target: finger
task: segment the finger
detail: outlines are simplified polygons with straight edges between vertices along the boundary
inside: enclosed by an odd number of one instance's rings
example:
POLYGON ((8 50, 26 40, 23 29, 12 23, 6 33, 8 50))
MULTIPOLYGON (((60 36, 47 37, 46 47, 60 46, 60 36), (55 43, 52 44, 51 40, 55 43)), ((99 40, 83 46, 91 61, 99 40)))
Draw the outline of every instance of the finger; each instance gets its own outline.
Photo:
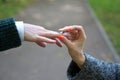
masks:
POLYGON ((67 38, 67 39, 72 40, 72 37, 70 33, 69 32, 65 32, 61 34, 67 38))
POLYGON ((41 42, 52 43, 56 43, 56 41, 52 39, 48 38, 42 36, 36 35, 36 42, 41 42))
POLYGON ((64 43, 69 49, 72 45, 71 41, 69 40, 65 37, 61 35, 62 36, 58 36, 58 39, 64 43))
POLYGON ((56 44, 60 47, 62 47, 62 45, 60 41, 56 38, 56 44))
POLYGON ((74 29, 79 30, 79 33, 83 39, 86 39, 86 34, 82 26, 74 26, 74 29))
POLYGON ((61 29, 59 30, 63 32, 62 33, 69 31, 67 29, 71 28, 71 33, 69 30, 70 33, 74 34, 79 33, 82 37, 86 39, 86 35, 84 30, 82 26, 76 25, 72 25, 74 26, 69 26, 61 29))
POLYGON ((42 36, 50 38, 57 38, 58 35, 59 37, 60 33, 53 31, 48 31, 50 30, 46 31, 43 35, 42 33, 42 36))
POLYGON ((70 31, 75 29, 79 30, 83 30, 83 27, 78 25, 74 25, 72 26, 67 26, 63 28, 59 29, 59 31, 70 31))
POLYGON ((62 31, 65 32, 63 31, 69 32, 74 29, 70 26, 65 27, 58 30, 60 31, 62 31))
POLYGON ((35 43, 42 47, 46 47, 47 43, 43 42, 37 42, 35 43))

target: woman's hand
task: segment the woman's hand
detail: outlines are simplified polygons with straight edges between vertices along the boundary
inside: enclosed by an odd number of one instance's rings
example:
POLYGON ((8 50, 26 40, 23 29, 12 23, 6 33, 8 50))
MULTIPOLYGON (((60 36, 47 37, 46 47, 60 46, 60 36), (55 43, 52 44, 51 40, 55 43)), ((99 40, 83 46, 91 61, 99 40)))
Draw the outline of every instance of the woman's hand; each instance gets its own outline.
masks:
POLYGON ((83 65, 85 61, 85 57, 83 53, 83 47, 86 39, 86 35, 82 26, 75 25, 73 26, 67 26, 61 29, 59 29, 61 32, 62 36, 57 37, 67 46, 67 47, 70 55, 73 61, 77 63, 77 65, 81 68, 83 65))
POLYGON ((45 47, 47 43, 56 43, 59 47, 63 47, 62 46, 58 39, 57 38, 60 34, 56 32, 48 30, 40 26, 29 24, 25 23, 24 26, 24 40, 27 41, 34 42, 38 44, 39 46, 44 47, 45 47))

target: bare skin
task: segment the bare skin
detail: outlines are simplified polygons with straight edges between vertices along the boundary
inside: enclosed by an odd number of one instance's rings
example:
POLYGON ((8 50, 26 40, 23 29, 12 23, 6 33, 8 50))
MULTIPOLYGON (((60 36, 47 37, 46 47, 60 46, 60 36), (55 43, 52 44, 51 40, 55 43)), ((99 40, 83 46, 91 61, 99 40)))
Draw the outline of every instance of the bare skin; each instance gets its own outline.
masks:
POLYGON ((63 47, 62 46, 60 42, 57 38, 60 34, 54 31, 48 30, 40 26, 35 25, 31 24, 24 23, 24 39, 25 41, 34 42, 40 46, 42 47, 46 47, 47 43, 51 43, 52 44, 56 43, 59 47, 63 47))
POLYGON ((86 35, 82 26, 76 25, 72 25, 74 26, 67 26, 61 29, 58 29, 61 31, 62 35, 62 40, 61 40, 67 47, 70 55, 73 61, 76 62, 77 66, 78 65, 81 69, 85 62, 85 57, 83 53, 83 47, 86 39, 86 35))

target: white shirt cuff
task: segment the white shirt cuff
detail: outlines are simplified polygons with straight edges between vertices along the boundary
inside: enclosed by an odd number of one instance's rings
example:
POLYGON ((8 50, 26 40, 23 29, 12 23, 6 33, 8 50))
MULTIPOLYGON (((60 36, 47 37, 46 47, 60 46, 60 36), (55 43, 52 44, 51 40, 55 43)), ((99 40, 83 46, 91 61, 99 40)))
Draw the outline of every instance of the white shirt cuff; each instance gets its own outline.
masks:
POLYGON ((18 32, 18 33, 20 37, 21 41, 24 41, 24 25, 23 21, 17 21, 15 22, 18 32))

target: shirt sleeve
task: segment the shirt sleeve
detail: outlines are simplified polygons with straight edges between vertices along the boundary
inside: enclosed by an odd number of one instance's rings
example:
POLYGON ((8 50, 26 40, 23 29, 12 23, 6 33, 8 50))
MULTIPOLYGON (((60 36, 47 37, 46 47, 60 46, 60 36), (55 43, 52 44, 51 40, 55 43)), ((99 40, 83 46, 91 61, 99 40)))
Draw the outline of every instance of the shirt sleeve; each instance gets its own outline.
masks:
POLYGON ((79 68, 76 63, 72 61, 69 66, 68 70, 67 71, 67 75, 69 80, 120 80, 120 64, 110 62, 106 62, 95 58, 85 53, 86 60, 84 65, 82 69, 79 68))
POLYGON ((17 28, 19 36, 20 36, 21 41, 24 41, 24 26, 23 21, 16 21, 15 24, 17 28))

